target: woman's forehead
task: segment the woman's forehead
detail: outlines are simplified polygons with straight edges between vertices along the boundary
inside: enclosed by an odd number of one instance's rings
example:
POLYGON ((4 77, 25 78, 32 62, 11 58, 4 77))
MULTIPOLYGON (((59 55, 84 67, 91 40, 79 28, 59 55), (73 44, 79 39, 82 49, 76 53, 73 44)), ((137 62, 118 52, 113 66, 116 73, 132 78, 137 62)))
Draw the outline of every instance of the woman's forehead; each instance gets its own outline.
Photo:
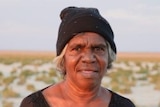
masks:
POLYGON ((85 44, 85 42, 94 43, 106 43, 104 38, 100 35, 96 33, 92 32, 86 32, 84 33, 80 33, 74 36, 69 42, 69 44, 72 43, 84 42, 85 44))

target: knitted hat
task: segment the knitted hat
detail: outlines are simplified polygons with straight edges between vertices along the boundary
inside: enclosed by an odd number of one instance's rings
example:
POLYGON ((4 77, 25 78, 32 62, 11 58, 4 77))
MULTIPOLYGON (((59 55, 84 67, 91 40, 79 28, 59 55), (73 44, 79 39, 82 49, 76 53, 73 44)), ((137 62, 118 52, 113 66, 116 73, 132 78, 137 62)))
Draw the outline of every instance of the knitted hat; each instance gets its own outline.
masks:
POLYGON ((56 46, 57 52, 57 56, 61 54, 62 51, 65 46, 75 35, 75 34, 83 32, 92 32, 100 34, 105 40, 107 40, 111 47, 114 52, 116 53, 116 46, 114 42, 114 35, 112 30, 109 24, 100 14, 98 10, 99 9, 94 8, 90 8, 76 7, 67 7, 61 11, 60 17, 62 21, 59 28, 58 37, 56 46))

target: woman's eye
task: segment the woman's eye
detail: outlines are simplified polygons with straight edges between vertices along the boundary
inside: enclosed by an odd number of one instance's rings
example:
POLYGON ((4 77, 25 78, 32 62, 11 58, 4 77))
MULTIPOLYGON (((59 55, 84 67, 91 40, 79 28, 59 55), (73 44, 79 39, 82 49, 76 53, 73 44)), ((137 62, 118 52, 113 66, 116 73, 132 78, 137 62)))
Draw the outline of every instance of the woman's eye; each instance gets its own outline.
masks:
POLYGON ((78 46, 72 49, 75 51, 80 51, 81 49, 82 48, 78 46))
POLYGON ((104 48, 100 47, 95 47, 94 50, 96 52, 104 52, 104 48))

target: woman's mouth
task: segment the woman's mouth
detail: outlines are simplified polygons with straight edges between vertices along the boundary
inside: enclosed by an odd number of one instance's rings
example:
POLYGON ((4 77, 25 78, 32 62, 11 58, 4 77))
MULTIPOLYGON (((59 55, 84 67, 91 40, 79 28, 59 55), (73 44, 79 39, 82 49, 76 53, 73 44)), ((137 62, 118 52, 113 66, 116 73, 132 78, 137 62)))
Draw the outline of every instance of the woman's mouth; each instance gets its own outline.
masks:
POLYGON ((95 78, 93 77, 97 76, 98 72, 94 70, 81 70, 80 72, 83 77, 88 78, 95 78))

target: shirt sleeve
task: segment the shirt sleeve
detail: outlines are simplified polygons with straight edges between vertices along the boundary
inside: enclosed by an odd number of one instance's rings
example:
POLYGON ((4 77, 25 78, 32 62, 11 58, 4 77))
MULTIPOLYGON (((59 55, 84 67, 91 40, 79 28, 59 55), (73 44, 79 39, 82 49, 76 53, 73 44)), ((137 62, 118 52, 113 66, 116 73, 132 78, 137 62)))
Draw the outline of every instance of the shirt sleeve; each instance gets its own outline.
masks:
POLYGON ((23 99, 20 105, 20 107, 49 107, 49 106, 41 92, 42 91, 37 91, 39 92, 36 92, 28 96, 23 99))
POLYGON ((109 107, 135 107, 134 103, 129 99, 122 96, 116 93, 112 92, 112 96, 111 101, 109 107))
POLYGON ((32 102, 30 97, 27 97, 23 99, 20 105, 20 107, 34 107, 33 104, 33 102, 32 102))

